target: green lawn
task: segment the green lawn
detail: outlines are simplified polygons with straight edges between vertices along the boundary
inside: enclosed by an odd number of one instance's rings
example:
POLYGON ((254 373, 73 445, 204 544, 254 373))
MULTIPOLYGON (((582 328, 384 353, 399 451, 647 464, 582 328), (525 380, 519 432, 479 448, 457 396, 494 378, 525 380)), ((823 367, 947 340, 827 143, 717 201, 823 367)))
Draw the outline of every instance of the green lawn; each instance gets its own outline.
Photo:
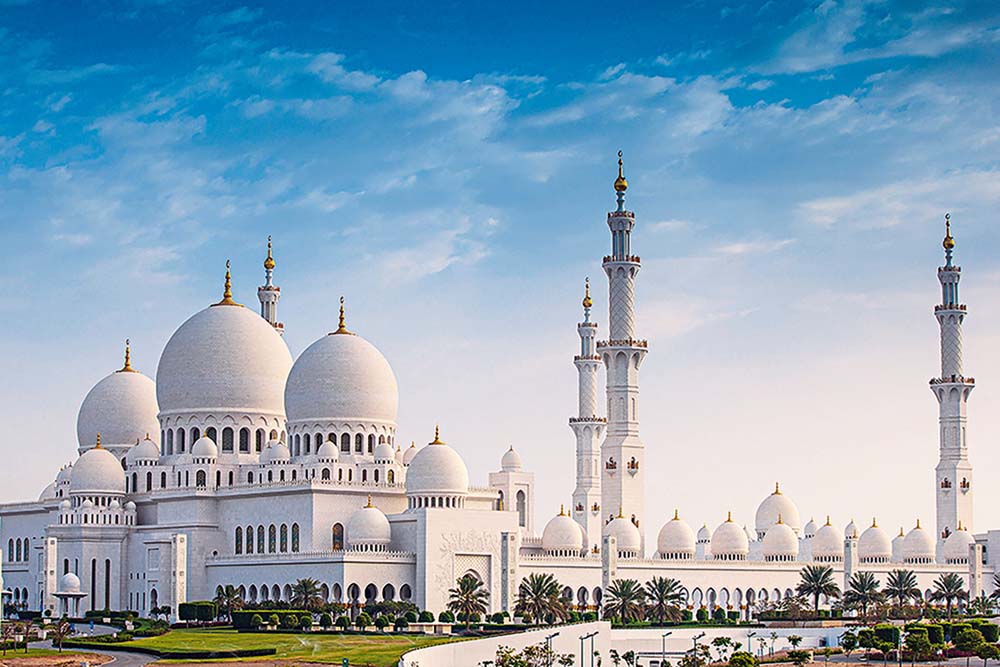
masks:
MULTIPOLYGON (((6 657, 7 659, 20 658, 45 657, 56 655, 60 655, 59 649, 45 649, 29 648, 27 653, 20 649, 16 651, 12 650, 8 650, 5 657, 0 651, 0 658, 6 657)), ((67 648, 63 650, 62 655, 70 656, 82 653, 86 653, 86 650, 80 649, 71 649, 67 648)))
MULTIPOLYGON (((410 650, 453 640, 452 638, 420 635, 330 634, 241 633, 230 629, 181 629, 172 631, 162 636, 138 639, 129 644, 167 651, 202 650, 224 651, 240 649, 275 648, 276 655, 242 659, 246 661, 267 661, 277 659, 293 659, 297 661, 339 664, 344 657, 349 658, 351 666, 371 664, 377 667, 395 667, 401 655, 410 650)), ((191 662, 183 660, 163 662, 191 662)))

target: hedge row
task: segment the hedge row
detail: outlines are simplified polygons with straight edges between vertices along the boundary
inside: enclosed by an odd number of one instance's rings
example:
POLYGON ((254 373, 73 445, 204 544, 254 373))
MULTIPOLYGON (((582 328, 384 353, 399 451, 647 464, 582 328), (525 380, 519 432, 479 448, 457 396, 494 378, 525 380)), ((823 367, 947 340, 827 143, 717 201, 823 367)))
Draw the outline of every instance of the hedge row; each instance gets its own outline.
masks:
POLYGON ((311 612, 304 610, 242 610, 232 612, 232 626, 236 629, 249 629, 254 627, 252 621, 254 616, 259 616, 263 623, 267 624, 271 616, 277 616, 280 626, 285 627, 287 617, 295 617, 298 621, 304 614, 311 619, 311 612))
POLYGON ((213 621, 218 615, 218 608, 214 601, 194 601, 178 604, 178 616, 180 620, 189 621, 213 621))

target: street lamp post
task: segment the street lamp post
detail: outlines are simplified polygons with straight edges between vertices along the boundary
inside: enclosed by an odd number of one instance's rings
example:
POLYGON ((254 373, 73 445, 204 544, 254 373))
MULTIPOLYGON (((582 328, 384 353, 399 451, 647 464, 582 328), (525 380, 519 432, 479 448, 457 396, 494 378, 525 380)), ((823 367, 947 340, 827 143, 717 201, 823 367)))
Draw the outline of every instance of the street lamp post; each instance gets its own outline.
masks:
POLYGON ((666 653, 665 646, 666 642, 666 638, 672 634, 672 632, 665 632, 661 637, 661 658, 660 667, 665 667, 666 662, 665 657, 666 653))
POLYGON ((753 654, 752 642, 752 638, 758 634, 755 632, 747 630, 747 646, 749 653, 753 654))
MULTIPOLYGON (((585 653, 585 648, 584 641, 591 640, 599 633, 595 631, 589 634, 583 635, 579 637, 580 641, 580 666, 585 667, 585 663, 584 659, 585 653)), ((591 663, 593 659, 591 656, 591 663)))
POLYGON ((552 647, 552 640, 560 634, 558 631, 552 634, 545 637, 545 641, 547 649, 547 657, 546 661, 549 667, 551 667, 552 663, 551 655, 552 647))

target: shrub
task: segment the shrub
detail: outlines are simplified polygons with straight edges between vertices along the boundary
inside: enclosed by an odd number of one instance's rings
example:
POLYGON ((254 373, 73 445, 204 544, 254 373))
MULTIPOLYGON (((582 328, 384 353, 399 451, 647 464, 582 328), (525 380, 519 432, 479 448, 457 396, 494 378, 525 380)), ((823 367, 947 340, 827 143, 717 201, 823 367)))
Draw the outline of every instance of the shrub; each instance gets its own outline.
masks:
POLYGON ((983 635, 986 642, 991 644, 996 643, 1000 640, 1000 627, 988 621, 978 619, 970 623, 972 628, 980 631, 983 635))
POLYGON ((743 651, 738 651, 733 653, 729 660, 729 667, 757 667, 758 661, 756 657, 751 653, 743 651))
POLYGON ((407 628, 409 624, 407 615, 396 617, 393 625, 394 629, 398 631, 403 630, 407 628))
POLYGON ((683 609, 681 613, 681 620, 684 622, 689 622, 693 620, 693 615, 690 609, 683 609))
POLYGON ((438 617, 438 621, 444 623, 455 623, 455 615, 450 611, 442 611, 438 617))
POLYGON ((875 636, 880 642, 890 643, 894 646, 897 646, 899 641, 899 628, 896 626, 885 624, 875 625, 875 636))
POLYGON ((390 621, 388 617, 384 614, 379 616, 374 620, 374 624, 377 629, 381 631, 390 625, 390 621))
POLYGON ((355 620, 355 626, 359 629, 363 631, 372 624, 372 618, 365 612, 361 612, 355 620))
POLYGON ((341 615, 336 620, 336 626, 342 630, 346 630, 350 625, 350 619, 345 615, 341 615))
POLYGON ((726 611, 723 607, 716 607, 712 613, 712 620, 719 622, 725 622, 727 618, 726 611))
MULTIPOLYGON (((408 624, 410 623, 414 623, 418 621, 418 615, 416 611, 411 610, 405 613, 404 617, 408 624)), ((431 614, 431 620, 433 620, 433 616, 431 614)))
POLYGON ((320 626, 325 629, 330 628, 333 624, 333 618, 329 613, 325 612, 320 616, 319 622, 320 626))
POLYGON ((592 622, 597 620, 597 611, 590 611, 582 613, 581 620, 585 622, 592 622))
POLYGON ((312 619, 310 615, 303 615, 300 619, 299 625, 302 630, 310 630, 312 627, 312 619))
POLYGON ((928 639, 931 644, 944 644, 944 634, 942 626, 939 624, 928 624, 924 626, 926 628, 928 639))
POLYGON ((194 601, 190 602, 182 603, 178 606, 178 615, 180 620, 189 621, 200 621, 205 622, 214 620, 217 616, 217 605, 212 601, 194 601))
POLYGON ((418 619, 420 623, 430 623, 434 622, 434 616, 432 612, 425 610, 420 612, 418 619))
POLYGON ((310 615, 310 612, 303 610, 282 609, 278 610, 267 610, 259 608, 232 612, 232 624, 235 629, 247 629, 253 627, 252 622, 253 616, 258 615, 267 619, 269 624, 280 627, 298 627, 299 618, 303 615, 310 615), (292 615, 297 618, 290 626, 286 625, 285 616, 292 615))
POLYGON ((709 617, 708 611, 704 608, 699 608, 696 613, 696 618, 698 622, 704 622, 708 621, 709 617))
POLYGON ((251 628, 256 629, 260 628, 264 623, 263 619, 260 614, 256 613, 251 617, 250 626, 251 628))
POLYGON ((726 615, 728 620, 732 622, 738 622, 740 617, 740 612, 735 610, 727 611, 726 615))
POLYGON ((280 625, 281 619, 277 613, 272 613, 269 617, 268 621, 269 625, 276 627, 280 625))

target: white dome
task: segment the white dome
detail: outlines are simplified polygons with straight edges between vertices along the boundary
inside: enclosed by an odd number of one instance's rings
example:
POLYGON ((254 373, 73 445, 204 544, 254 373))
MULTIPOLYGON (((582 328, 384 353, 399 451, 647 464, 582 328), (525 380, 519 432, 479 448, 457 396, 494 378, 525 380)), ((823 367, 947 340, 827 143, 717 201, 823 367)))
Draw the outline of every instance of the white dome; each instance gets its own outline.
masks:
POLYGON ((415 445, 412 441, 410 447, 405 450, 402 461, 405 466, 409 466, 413 459, 419 451, 415 446, 415 445))
POLYGON ((72 593, 79 593, 81 590, 81 583, 79 578, 74 574, 70 572, 63 575, 59 580, 59 592, 72 593))
POLYGON ((121 504, 117 498, 113 498, 109 504, 109 508, 115 510, 116 510, 121 508, 121 504))
POLYGON ((522 461, 520 456, 514 449, 512 445, 510 447, 501 459, 501 470, 505 472, 511 472, 520 471, 522 468, 522 461))
POLYGON ((844 539, 858 538, 858 532, 857 527, 853 519, 852 519, 849 524, 845 527, 844 534, 844 539))
POLYGON ((374 449, 374 458, 376 461, 395 462, 395 452, 391 445, 387 443, 381 443, 374 449))
POLYGON ((834 526, 831 525, 828 519, 826 524, 819 528, 811 539, 812 556, 814 560, 823 559, 843 558, 843 547, 841 538, 839 533, 834 526))
POLYGON ((157 418, 158 408, 157 404, 156 387, 152 380, 141 373, 131 370, 122 370, 110 374, 97 383, 85 397, 78 412, 77 425, 78 445, 85 450, 94 446, 97 432, 101 434, 103 446, 131 446, 149 434, 159 434, 160 428, 157 418))
POLYGON ((291 456, 289 448, 284 444, 278 441, 273 440, 268 442, 260 455, 259 459, 261 463, 282 463, 290 461, 291 456))
POLYGON ((707 526, 707 524, 703 524, 697 533, 697 543, 709 543, 711 539, 711 534, 707 526))
POLYGON ((346 537, 347 542, 350 547, 367 546, 377 546, 384 547, 389 545, 391 541, 391 528, 388 520, 382 511, 372 505, 370 498, 368 505, 359 509, 353 513, 347 524, 346 537))
POLYGON ((546 524, 542 536, 542 549, 547 552, 574 552, 579 555, 583 548, 584 538, 582 530, 578 523, 561 508, 560 514, 554 517, 546 524))
POLYGON ((693 557, 695 550, 695 534, 689 525, 681 519, 676 511, 674 517, 662 526, 659 532, 657 540, 657 550, 662 558, 684 556, 693 557))
POLYGON ((798 554, 798 539, 791 527, 780 521, 769 528, 763 539, 762 549, 764 558, 793 560, 798 554))
POLYGON ((57 497, 56 490, 56 485, 55 480, 46 486, 43 490, 39 496, 38 500, 41 501, 53 500, 57 497))
POLYGON ((67 511, 71 509, 71 504, 69 500, 65 499, 60 502, 59 507, 61 511, 67 511))
POLYGON ((801 526, 799 513, 795 505, 788 496, 781 493, 777 483, 774 492, 763 500, 757 510, 755 517, 755 527, 758 539, 762 538, 770 527, 778 523, 779 519, 792 529, 797 535, 801 526))
POLYGON ((395 461, 401 464, 403 463, 403 453, 398 444, 397 444, 395 449, 394 456, 395 461))
POLYGON ((127 512, 134 512, 136 509, 136 505, 133 501, 129 501, 125 503, 124 508, 127 512))
POLYGON ((337 460, 339 454, 337 446, 331 440, 325 440, 316 451, 317 458, 324 460, 337 460))
POLYGON ((126 454, 126 462, 130 467, 136 465, 141 462, 147 461, 158 462, 160 455, 160 451, 156 443, 147 437, 139 443, 130 448, 126 454))
POLYGON ((405 481, 407 496, 426 495, 466 495, 468 491, 468 473, 464 462, 457 452, 439 439, 436 434, 435 441, 419 450, 410 462, 405 481))
POLYGON ((177 329, 168 341, 160 358, 156 379, 156 393, 162 415, 211 412, 217 414, 230 412, 284 416, 284 388, 291 364, 291 357, 283 340, 270 324, 249 308, 219 305, 206 308, 192 316, 177 329))
POLYGON ((951 564, 962 564, 968 562, 970 546, 974 544, 975 540, 968 530, 962 527, 950 534, 948 538, 944 541, 943 554, 946 563, 951 564))
POLYGON ((921 527, 918 521, 916 526, 905 536, 903 544, 903 553, 904 561, 910 563, 920 563, 933 562, 935 555, 935 547, 933 539, 928 532, 921 527))
POLYGON ((289 422, 357 421, 396 424, 398 397, 397 381, 391 367, 381 352, 365 339, 357 335, 331 333, 317 340, 300 355, 292 367, 285 390, 285 403, 289 422))
POLYGON ((70 491, 75 494, 92 493, 102 494, 107 493, 123 494, 125 490, 125 473, 118 459, 107 450, 102 447, 96 447, 83 453, 74 465, 70 486, 70 491))
POLYGON ((710 547, 712 556, 717 559, 745 558, 749 551, 749 546, 747 536, 743 529, 734 522, 729 516, 727 520, 719 525, 712 534, 710 547))
POLYGON ((640 551, 641 541, 641 537, 638 528, 632 523, 630 519, 623 517, 621 514, 608 524, 604 530, 604 536, 614 536, 617 540, 617 547, 620 552, 631 552, 636 554, 640 551))
POLYGON ((891 545, 892 547, 892 561, 898 563, 903 561, 903 545, 905 541, 905 535, 902 527, 901 527, 898 535, 892 539, 891 545))
POLYGON ((890 539, 884 530, 873 520, 872 525, 863 532, 859 538, 858 543, 858 555, 862 562, 888 562, 891 560, 892 550, 890 539))
POLYGON ((803 536, 806 538, 812 538, 816 533, 818 526, 816 522, 811 518, 806 524, 803 529, 803 536))
POLYGON ((192 457, 201 458, 218 458, 218 448, 215 442, 207 436, 203 435, 192 445, 191 450, 192 457))
POLYGON ((57 487, 70 484, 72 475, 72 462, 66 466, 62 467, 57 475, 56 481, 57 487))

